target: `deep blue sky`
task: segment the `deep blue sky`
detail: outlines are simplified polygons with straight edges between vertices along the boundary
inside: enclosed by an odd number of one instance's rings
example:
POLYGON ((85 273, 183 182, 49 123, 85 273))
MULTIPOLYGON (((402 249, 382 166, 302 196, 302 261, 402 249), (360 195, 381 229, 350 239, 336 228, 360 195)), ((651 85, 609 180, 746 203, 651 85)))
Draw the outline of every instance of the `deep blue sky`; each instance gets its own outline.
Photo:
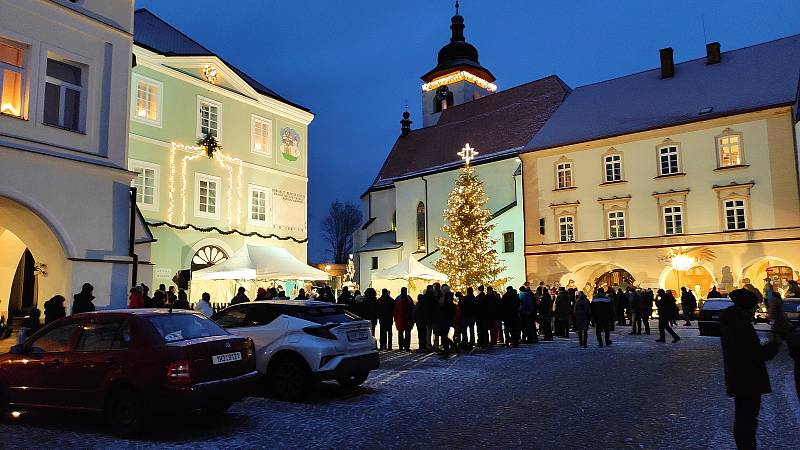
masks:
MULTIPOLYGON (((320 231, 329 204, 335 200, 356 200, 370 184, 399 133, 401 114, 407 102, 415 127, 421 125, 420 76, 435 66, 437 51, 449 40, 453 0, 330 0, 136 0, 136 6, 147 8, 288 99, 312 109, 317 114, 309 129, 309 261, 320 261, 330 257, 320 231)), ((461 0, 461 13, 465 18, 465 37, 479 49, 481 63, 495 74, 501 90, 555 73, 574 87, 659 66, 658 48, 672 46, 677 62, 703 56, 705 41, 720 41, 723 51, 800 33, 800 2, 761 0, 669 1, 461 0)))

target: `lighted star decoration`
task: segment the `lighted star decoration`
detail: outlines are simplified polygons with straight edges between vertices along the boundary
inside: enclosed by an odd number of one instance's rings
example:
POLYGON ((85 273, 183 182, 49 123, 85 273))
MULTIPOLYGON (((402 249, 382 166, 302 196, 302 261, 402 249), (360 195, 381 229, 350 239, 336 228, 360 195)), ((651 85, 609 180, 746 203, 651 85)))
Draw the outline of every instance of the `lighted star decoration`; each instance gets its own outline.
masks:
POLYGON ((461 157, 462 160, 464 160, 466 165, 469 165, 470 163, 479 153, 467 143, 464 148, 462 148, 460 152, 456 154, 461 157))

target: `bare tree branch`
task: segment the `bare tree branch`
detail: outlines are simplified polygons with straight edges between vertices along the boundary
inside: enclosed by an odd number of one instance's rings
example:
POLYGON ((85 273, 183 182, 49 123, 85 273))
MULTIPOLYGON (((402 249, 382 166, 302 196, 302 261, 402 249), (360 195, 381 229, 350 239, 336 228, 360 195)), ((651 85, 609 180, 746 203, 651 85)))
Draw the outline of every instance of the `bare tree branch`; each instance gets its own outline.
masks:
POLYGON ((358 206, 352 202, 343 203, 339 201, 336 201, 330 205, 328 216, 323 220, 323 233, 325 238, 329 245, 329 250, 336 264, 346 263, 349 254, 352 253, 352 236, 362 221, 362 214, 358 206))

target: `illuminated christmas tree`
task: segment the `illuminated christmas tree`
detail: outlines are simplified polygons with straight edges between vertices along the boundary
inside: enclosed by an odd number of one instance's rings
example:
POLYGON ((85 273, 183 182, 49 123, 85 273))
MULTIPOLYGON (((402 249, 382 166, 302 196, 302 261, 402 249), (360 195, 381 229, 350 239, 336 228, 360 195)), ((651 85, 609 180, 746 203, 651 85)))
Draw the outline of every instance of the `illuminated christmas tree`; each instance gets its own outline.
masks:
POLYGON ((436 269, 449 277, 448 284, 455 290, 461 290, 465 292, 467 287, 475 287, 482 285, 502 286, 508 279, 497 277, 505 270, 494 247, 496 241, 490 238, 490 232, 495 226, 489 223, 492 215, 486 207, 488 201, 483 184, 478 178, 469 162, 478 154, 468 143, 458 154, 465 162, 448 200, 448 208, 443 212, 444 224, 441 229, 445 236, 436 238, 441 256, 434 264, 436 269))

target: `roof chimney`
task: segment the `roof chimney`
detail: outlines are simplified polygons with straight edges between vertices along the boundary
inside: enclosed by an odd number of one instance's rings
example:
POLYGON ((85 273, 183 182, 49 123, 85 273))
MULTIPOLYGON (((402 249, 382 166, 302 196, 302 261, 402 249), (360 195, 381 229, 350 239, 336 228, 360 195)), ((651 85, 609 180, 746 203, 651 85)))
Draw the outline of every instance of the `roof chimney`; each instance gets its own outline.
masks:
POLYGON ((706 44, 707 57, 706 64, 710 65, 719 63, 721 61, 720 44, 719 42, 714 42, 706 44))
POLYGON ((400 121, 401 125, 401 136, 405 136, 410 133, 412 121, 410 119, 410 114, 408 111, 404 111, 406 112, 403 112, 403 119, 400 121))
POLYGON ((670 78, 674 76, 675 70, 673 59, 673 49, 670 47, 660 49, 661 71, 661 79, 665 79, 670 78))

